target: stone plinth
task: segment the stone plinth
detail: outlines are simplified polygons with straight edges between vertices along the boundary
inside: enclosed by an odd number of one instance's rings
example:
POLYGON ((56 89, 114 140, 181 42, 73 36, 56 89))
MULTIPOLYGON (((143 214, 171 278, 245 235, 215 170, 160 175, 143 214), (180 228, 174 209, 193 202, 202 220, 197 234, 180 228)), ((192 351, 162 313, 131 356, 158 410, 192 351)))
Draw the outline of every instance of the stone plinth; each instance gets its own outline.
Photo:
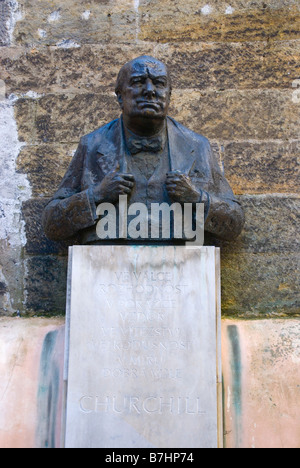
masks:
POLYGON ((183 247, 75 246, 70 249, 68 313, 69 328, 67 349, 66 376, 68 381, 65 446, 79 448, 103 447, 110 448, 208 448, 220 446, 221 434, 221 414, 219 389, 221 380, 220 351, 220 301, 219 250, 212 247, 187 248, 183 247))

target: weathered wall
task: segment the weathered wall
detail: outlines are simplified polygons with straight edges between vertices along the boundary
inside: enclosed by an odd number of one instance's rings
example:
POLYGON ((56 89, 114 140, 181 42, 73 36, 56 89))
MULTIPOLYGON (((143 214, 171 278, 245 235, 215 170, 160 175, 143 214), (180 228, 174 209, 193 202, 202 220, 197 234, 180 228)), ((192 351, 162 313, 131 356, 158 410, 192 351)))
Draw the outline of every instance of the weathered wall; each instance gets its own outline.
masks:
MULTIPOLYGON (((268 432, 268 446, 299 446, 299 424, 296 419, 299 384, 295 363, 299 362, 297 337, 299 308, 299 198, 300 34, 300 5, 298 0, 100 0, 63 2, 59 0, 0 0, 0 316, 48 315, 46 331, 36 331, 37 342, 28 340, 30 368, 12 367, 20 371, 18 393, 24 372, 35 372, 32 382, 38 383, 37 365, 43 333, 57 326, 55 314, 64 314, 67 244, 47 241, 42 231, 40 221, 43 207, 59 183, 82 135, 119 116, 120 112, 113 92, 117 72, 124 62, 140 54, 152 54, 165 61, 171 68, 174 88, 171 115, 190 128, 207 136, 218 150, 225 173, 245 209, 246 225, 242 235, 233 243, 222 243, 222 308, 224 319, 224 392, 227 446, 264 446, 263 433, 268 432), (237 321, 243 319, 268 319, 261 321, 237 321), (285 421, 290 421, 293 432, 289 431, 285 421)), ((5 318, 0 323, 0 332, 5 343, 8 323, 19 323, 18 336, 29 336, 31 321, 5 318)), ((0 373, 9 375, 15 351, 7 347, 0 373)), ((37 421, 28 408, 22 408, 25 422, 29 417, 31 428, 37 421)), ((6 427, 11 413, 4 413, 0 423, 6 427)), ((24 444, 20 432, 14 444, 24 444)), ((17 347, 18 339, 12 338, 10 344, 17 347)))
MULTIPOLYGON (((225 319, 222 323, 224 408, 223 412, 224 428, 224 448, 300 448, 300 409, 299 404, 300 382, 300 344, 299 335, 300 323, 299 319, 286 319, 243 321, 225 319)), ((63 389, 64 335, 64 318, 15 318, 1 317, 0 325, 0 448, 61 448, 63 389)))
POLYGON ((59 447, 61 439, 62 408, 63 390, 64 324, 64 319, 47 319, 41 318, 29 319, 0 317, 0 448, 34 448, 59 447))
POLYGON ((42 208, 61 179, 81 136, 118 116, 120 112, 113 92, 117 71, 125 61, 143 53, 153 54, 170 64, 174 83, 174 89, 171 115, 184 124, 208 137, 218 148, 225 173, 244 206, 246 214, 246 229, 236 242, 222 245, 223 313, 228 316, 261 317, 268 315, 286 316, 299 313, 299 293, 297 289, 299 270, 299 239, 297 235, 299 216, 299 93, 296 87, 299 83, 300 23, 300 6, 297 0, 244 1, 154 0, 104 0, 63 2, 59 1, 33 0, 12 1, 1 0, 1 78, 5 82, 7 99, 1 102, 1 124, 4 128, 5 144, 1 146, 1 264, 0 313, 61 313, 64 309, 64 279, 66 272, 66 246, 48 241, 43 234, 40 224, 42 208))

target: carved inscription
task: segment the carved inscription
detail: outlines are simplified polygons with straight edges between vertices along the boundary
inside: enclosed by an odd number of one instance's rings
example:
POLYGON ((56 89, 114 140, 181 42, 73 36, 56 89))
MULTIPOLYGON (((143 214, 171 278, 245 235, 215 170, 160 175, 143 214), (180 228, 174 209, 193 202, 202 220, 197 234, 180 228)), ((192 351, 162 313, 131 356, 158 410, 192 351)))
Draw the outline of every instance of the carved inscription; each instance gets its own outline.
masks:
POLYGON ((99 393, 84 395, 79 400, 80 413, 89 414, 93 413, 138 414, 160 415, 165 414, 179 415, 180 414, 197 415, 205 414, 199 397, 147 395, 147 384, 166 383, 168 388, 172 388, 172 382, 184 385, 187 370, 184 366, 186 354, 193 352, 193 339, 182 326, 182 321, 175 318, 184 311, 184 296, 188 287, 184 280, 176 278, 172 271, 152 271, 147 269, 140 271, 115 271, 108 282, 102 282, 97 285, 98 291, 106 309, 111 310, 114 317, 113 327, 103 323, 96 331, 96 347, 100 354, 110 358, 98 369, 98 375, 103 383, 115 381, 117 386, 122 381, 125 388, 135 382, 144 385, 146 390, 142 396, 126 395, 103 395, 100 388, 99 393))
POLYGON ((150 448, 217 447, 217 369, 217 332, 220 327, 216 325, 215 249, 203 247, 191 250, 181 246, 90 246, 76 246, 72 248, 71 268, 72 278, 69 303, 70 357, 68 365, 68 380, 66 438, 66 447, 118 447, 125 448, 140 447, 150 448))
POLYGON ((145 270, 147 271, 128 271, 114 272, 114 282, 99 284, 99 289, 107 308, 118 310, 119 326, 113 327, 100 327, 98 341, 99 350, 111 353, 113 366, 100 368, 101 378, 132 379, 144 378, 148 380, 162 379, 167 380, 176 380, 184 378, 184 368, 168 367, 167 362, 170 355, 176 359, 176 355, 189 352, 192 348, 192 343, 190 339, 181 328, 172 326, 172 318, 176 313, 180 304, 180 296, 184 293, 187 286, 184 282, 176 282, 173 273, 169 271, 161 271, 157 272, 145 270))

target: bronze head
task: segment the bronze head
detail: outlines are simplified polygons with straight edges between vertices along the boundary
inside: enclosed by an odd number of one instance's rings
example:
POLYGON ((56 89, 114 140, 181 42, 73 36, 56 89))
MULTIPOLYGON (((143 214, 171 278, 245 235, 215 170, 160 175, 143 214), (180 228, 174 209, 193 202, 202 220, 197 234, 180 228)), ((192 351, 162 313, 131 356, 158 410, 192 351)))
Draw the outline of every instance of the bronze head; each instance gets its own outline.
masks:
POLYGON ((160 61, 150 56, 141 56, 129 62, 122 67, 117 78, 117 83, 115 91, 122 111, 125 124, 134 131, 138 131, 138 128, 142 125, 149 127, 161 124, 167 116, 170 102, 172 88, 170 74, 168 68, 160 61))

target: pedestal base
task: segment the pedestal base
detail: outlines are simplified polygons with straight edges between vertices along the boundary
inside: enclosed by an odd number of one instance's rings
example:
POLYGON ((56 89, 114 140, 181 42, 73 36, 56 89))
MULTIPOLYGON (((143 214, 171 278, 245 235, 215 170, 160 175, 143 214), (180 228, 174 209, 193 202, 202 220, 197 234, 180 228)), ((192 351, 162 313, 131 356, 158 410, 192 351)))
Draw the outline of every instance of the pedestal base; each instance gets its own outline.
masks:
POLYGON ((219 250, 212 247, 188 248, 184 247, 82 246, 75 246, 70 249, 69 268, 68 326, 66 372, 67 386, 66 427, 65 447, 71 448, 214 448, 222 445, 220 396, 221 374, 220 351, 220 287, 219 250))

